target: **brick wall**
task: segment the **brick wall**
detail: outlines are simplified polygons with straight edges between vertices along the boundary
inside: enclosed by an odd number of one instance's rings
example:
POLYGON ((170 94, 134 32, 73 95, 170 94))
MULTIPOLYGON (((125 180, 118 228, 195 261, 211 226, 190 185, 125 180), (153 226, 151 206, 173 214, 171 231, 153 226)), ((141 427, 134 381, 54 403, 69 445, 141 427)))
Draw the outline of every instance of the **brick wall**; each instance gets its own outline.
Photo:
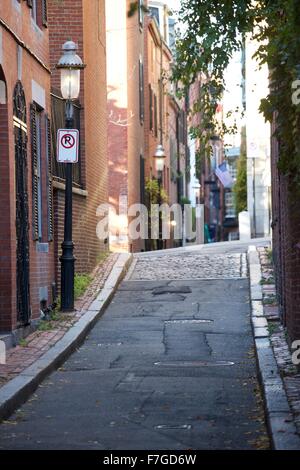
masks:
MULTIPOLYGON (((119 213, 119 199, 120 195, 128 197, 128 206, 140 202, 140 156, 144 155, 143 124, 140 120, 139 99, 139 58, 144 59, 143 42, 143 30, 140 26, 137 13, 130 18, 126 17, 131 3, 127 0, 106 0, 107 16, 106 29, 107 39, 107 72, 108 76, 107 91, 108 137, 109 185, 109 201, 119 213)), ((118 251, 140 251, 144 246, 143 240, 129 240, 122 243, 111 241, 111 249, 118 251)))
MULTIPOLYGON (((98 220, 96 216, 97 207, 108 200, 107 179, 107 133, 106 110, 106 70, 105 1, 91 0, 87 2, 83 0, 64 0, 60 2, 49 0, 50 57, 51 69, 53 73, 51 85, 54 90, 59 90, 60 84, 60 76, 55 66, 61 54, 61 48, 64 42, 71 38, 78 46, 78 53, 87 67, 81 73, 81 86, 79 100, 82 107, 80 117, 81 175, 82 186, 73 197, 73 239, 75 246, 74 254, 76 258, 75 271, 79 273, 90 273, 99 260, 102 252, 107 251, 107 245, 104 241, 97 238, 96 231, 98 220)), ((55 225, 56 229, 55 242, 56 269, 58 285, 60 281, 60 264, 58 260, 61 252, 61 243, 63 239, 64 209, 64 191, 57 187, 55 191, 55 225)))
POLYGON ((272 217, 273 257, 275 265, 277 290, 279 294, 279 301, 282 320, 288 331, 291 340, 300 340, 300 279, 299 275, 300 271, 300 206, 298 201, 293 194, 293 191, 289 191, 292 186, 287 176, 281 175, 278 171, 277 166, 279 151, 278 144, 273 137, 271 149, 272 193, 272 217))
MULTIPOLYGON (((11 323, 12 303, 11 260, 11 239, 9 219, 10 219, 10 209, 9 198, 10 194, 9 179, 9 165, 8 128, 8 110, 7 104, 0 104, 0 153, 1 157, 0 162, 0 185, 1 189, 0 198, 0 204, 1 214, 5 213, 1 211, 6 207, 6 219, 1 215, 0 226, 0 321, 1 329, 9 328, 11 323)), ((0 79, 4 79, 3 74, 0 79)))
MULTIPOLYGON (((180 108, 176 102, 168 95, 171 91, 169 83, 165 78, 163 82, 163 91, 162 102, 160 102, 160 90, 161 68, 162 66, 164 76, 168 77, 170 74, 170 66, 172 59, 171 53, 166 44, 164 43, 161 57, 161 38, 159 30, 155 22, 150 16, 146 16, 144 26, 145 76, 145 111, 144 133, 145 145, 145 174, 146 178, 152 178, 157 176, 154 157, 157 145, 161 143, 161 129, 162 131, 162 141, 166 156, 164 164, 163 183, 164 188, 168 195, 169 204, 172 205, 178 201, 177 181, 171 180, 171 166, 170 141, 172 138, 178 155, 178 148, 177 133, 177 119, 180 108), (150 85, 152 92, 152 110, 153 114, 152 123, 152 128, 150 128, 150 85), (156 96, 157 102, 157 133, 155 129, 154 96, 156 96), (160 108, 162 105, 162 124, 160 121, 160 108)), ((172 234, 172 229, 170 229, 170 239, 165 241, 165 247, 170 248, 174 246, 172 234)), ((185 157, 182 161, 182 170, 185 170, 185 157)), ((185 155, 185 148, 181 148, 182 154, 185 155)), ((179 162, 177 160, 176 171, 179 162)))
MULTIPOLYGON (((51 303, 51 285, 54 280, 54 266, 53 243, 43 240, 46 244, 47 250, 41 253, 36 242, 32 238, 32 179, 30 105, 33 100, 33 79, 45 96, 44 113, 50 114, 50 75, 48 67, 49 63, 49 47, 48 30, 43 25, 38 26, 31 17, 30 10, 26 2, 16 2, 9 1, 0 3, 0 18, 5 24, 0 23, 2 38, 2 61, 0 65, 0 79, 6 82, 7 103, 0 105, 0 152, 1 156, 0 183, 1 187, 0 206, 1 219, 0 228, 0 331, 14 330, 18 325, 17 321, 16 302, 16 208, 15 181, 15 159, 13 113, 13 92, 18 79, 20 79, 24 89, 26 102, 28 139, 27 146, 27 160, 28 172, 27 176, 28 194, 30 269, 30 305, 32 309, 32 319, 39 318, 40 312, 40 287, 48 292, 48 302, 51 303), (22 40, 22 46, 18 45, 17 37, 22 40), (5 23, 9 27, 11 31, 6 30, 5 23), (18 63, 18 52, 20 59, 18 63)), ((43 212, 42 217, 45 223, 47 208, 44 191, 43 196, 43 212)), ((46 176, 46 165, 42 170, 42 178, 44 183, 46 176)), ((46 161, 45 148, 42 148, 42 162, 46 161)))

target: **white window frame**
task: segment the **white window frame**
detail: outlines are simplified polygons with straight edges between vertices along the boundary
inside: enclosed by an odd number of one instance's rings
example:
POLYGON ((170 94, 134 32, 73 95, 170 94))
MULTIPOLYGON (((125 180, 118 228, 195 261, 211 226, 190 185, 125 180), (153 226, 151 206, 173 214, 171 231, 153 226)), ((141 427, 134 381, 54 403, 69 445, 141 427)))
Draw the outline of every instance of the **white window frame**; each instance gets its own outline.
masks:
POLYGON ((234 196, 233 192, 229 191, 225 192, 225 218, 235 218, 236 216, 236 211, 234 201, 234 196))

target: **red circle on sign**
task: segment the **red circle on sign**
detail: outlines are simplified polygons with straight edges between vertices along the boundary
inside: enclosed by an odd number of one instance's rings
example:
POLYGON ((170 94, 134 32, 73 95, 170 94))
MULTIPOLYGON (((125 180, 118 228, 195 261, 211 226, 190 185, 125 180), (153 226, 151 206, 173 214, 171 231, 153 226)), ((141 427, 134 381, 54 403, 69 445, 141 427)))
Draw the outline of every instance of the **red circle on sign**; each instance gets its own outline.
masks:
POLYGON ((75 139, 73 135, 69 134, 64 134, 61 138, 61 143, 64 148, 69 149, 73 148, 75 144, 75 139))

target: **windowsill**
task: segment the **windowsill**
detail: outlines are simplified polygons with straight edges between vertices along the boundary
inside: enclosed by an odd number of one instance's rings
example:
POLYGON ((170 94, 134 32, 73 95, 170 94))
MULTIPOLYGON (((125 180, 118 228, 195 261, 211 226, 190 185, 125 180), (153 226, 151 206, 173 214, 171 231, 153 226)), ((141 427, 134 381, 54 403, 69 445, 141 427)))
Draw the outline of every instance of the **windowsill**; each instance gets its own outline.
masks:
POLYGON ((43 35, 43 31, 33 18, 31 18, 31 22, 32 28, 33 28, 35 32, 41 36, 43 35))
MULTIPOLYGON (((79 195, 83 197, 87 197, 88 195, 88 191, 83 189, 79 188, 73 186, 72 191, 75 194, 79 195)), ((65 183, 59 182, 60 181, 53 180, 53 188, 59 189, 60 190, 65 191, 65 183)))
POLYGON ((37 241, 36 244, 36 251, 39 253, 49 253, 49 244, 50 243, 46 242, 37 241))

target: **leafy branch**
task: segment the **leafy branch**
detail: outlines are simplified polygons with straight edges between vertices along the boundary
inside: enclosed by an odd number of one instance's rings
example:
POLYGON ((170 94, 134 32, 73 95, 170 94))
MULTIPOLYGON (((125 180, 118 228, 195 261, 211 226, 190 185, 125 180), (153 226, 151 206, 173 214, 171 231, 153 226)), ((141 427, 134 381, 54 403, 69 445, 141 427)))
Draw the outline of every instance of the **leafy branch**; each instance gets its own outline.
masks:
POLYGON ((276 128, 274 134, 278 141, 280 150, 278 165, 279 170, 290 178, 290 182, 295 184, 300 189, 300 105, 292 104, 292 84, 300 75, 300 0, 210 0, 182 0, 179 15, 184 25, 184 32, 177 38, 176 59, 173 71, 173 80, 181 84, 181 97, 188 87, 200 77, 200 94, 197 103, 193 105, 192 113, 200 112, 201 116, 200 124, 191 130, 192 136, 199 140, 198 162, 211 152, 210 140, 213 135, 221 136, 229 130, 216 121, 216 106, 221 101, 225 88, 224 74, 233 54, 243 47, 243 41, 245 36, 259 42, 255 57, 260 65, 267 64, 270 71, 270 93, 261 102, 260 110, 264 115, 265 119, 271 122, 276 116, 276 128))

